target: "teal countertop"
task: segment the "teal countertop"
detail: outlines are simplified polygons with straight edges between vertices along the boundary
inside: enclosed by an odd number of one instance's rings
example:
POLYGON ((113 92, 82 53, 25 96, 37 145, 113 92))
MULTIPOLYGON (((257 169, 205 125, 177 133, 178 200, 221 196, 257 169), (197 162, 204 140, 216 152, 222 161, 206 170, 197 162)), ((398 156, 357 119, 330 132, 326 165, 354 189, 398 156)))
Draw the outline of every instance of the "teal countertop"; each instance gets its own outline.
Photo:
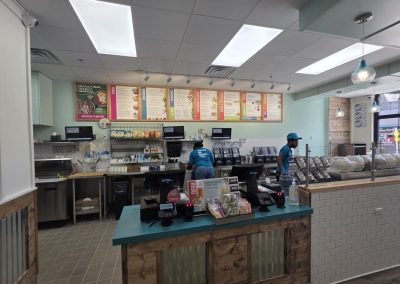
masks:
POLYGON ((114 232, 112 242, 113 245, 125 245, 160 239, 173 237, 200 232, 247 225, 255 224, 301 216, 313 214, 313 209, 302 205, 298 206, 288 205, 283 209, 279 209, 275 205, 269 206, 270 212, 261 212, 256 209, 254 218, 223 225, 216 225, 212 217, 208 215, 194 217, 192 222, 185 222, 182 217, 173 218, 173 225, 164 228, 158 220, 151 228, 150 223, 140 222, 140 205, 133 205, 131 206, 125 206, 114 232))

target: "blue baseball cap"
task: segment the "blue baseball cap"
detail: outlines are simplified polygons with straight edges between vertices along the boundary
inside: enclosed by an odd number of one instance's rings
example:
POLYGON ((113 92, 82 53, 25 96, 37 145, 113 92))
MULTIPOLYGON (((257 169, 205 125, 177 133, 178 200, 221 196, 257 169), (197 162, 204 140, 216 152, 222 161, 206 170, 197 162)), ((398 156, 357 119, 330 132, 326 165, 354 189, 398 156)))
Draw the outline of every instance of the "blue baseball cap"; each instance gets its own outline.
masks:
POLYGON ((296 140, 303 139, 296 134, 298 133, 289 133, 287 136, 287 140, 296 140))

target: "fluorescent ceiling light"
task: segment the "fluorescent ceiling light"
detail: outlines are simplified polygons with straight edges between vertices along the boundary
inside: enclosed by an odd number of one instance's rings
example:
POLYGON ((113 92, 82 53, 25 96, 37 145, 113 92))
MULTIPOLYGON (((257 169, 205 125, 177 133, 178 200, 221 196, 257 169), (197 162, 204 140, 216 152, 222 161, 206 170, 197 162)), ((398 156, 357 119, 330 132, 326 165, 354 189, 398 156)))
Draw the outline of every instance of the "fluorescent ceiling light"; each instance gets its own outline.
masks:
MULTIPOLYGON (((346 63, 363 56, 362 43, 356 43, 335 53, 316 62, 296 72, 297 73, 307 74, 312 75, 316 75, 324 72, 346 63)), ((383 48, 382 46, 368 44, 364 44, 364 56, 375 51, 379 50, 383 48)))
POLYGON ((129 6, 106 2, 93 0, 69 0, 76 13, 98 53, 103 54, 134 57, 137 57, 134 35, 131 7, 129 6))
POLYGON ((251 25, 244 24, 217 57, 211 64, 216 65, 234 67, 239 67, 262 48, 278 35, 282 32, 282 30, 270 28, 251 25))

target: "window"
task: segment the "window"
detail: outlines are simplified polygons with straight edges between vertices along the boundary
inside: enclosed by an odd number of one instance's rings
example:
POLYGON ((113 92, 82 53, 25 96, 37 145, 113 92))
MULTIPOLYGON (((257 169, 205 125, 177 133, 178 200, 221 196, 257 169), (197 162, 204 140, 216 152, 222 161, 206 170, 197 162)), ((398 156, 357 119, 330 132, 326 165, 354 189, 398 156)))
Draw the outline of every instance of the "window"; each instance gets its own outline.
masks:
POLYGON ((378 144, 378 146, 382 153, 394 153, 396 152, 394 132, 397 128, 400 132, 400 94, 394 93, 389 93, 387 94, 382 94, 375 97, 375 101, 377 101, 380 107, 380 111, 377 113, 375 113, 374 120, 374 139, 378 144))

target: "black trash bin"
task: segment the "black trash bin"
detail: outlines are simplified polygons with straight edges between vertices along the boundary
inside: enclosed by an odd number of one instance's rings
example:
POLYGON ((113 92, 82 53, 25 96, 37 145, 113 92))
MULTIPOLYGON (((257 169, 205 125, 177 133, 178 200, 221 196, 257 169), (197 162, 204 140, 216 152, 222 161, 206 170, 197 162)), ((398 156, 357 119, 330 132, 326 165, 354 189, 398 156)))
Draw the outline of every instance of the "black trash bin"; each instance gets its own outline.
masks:
POLYGON ((127 180, 122 180, 124 181, 114 181, 112 185, 114 197, 114 207, 115 217, 118 221, 122 212, 124 206, 129 204, 128 193, 128 184, 129 184, 127 180))

